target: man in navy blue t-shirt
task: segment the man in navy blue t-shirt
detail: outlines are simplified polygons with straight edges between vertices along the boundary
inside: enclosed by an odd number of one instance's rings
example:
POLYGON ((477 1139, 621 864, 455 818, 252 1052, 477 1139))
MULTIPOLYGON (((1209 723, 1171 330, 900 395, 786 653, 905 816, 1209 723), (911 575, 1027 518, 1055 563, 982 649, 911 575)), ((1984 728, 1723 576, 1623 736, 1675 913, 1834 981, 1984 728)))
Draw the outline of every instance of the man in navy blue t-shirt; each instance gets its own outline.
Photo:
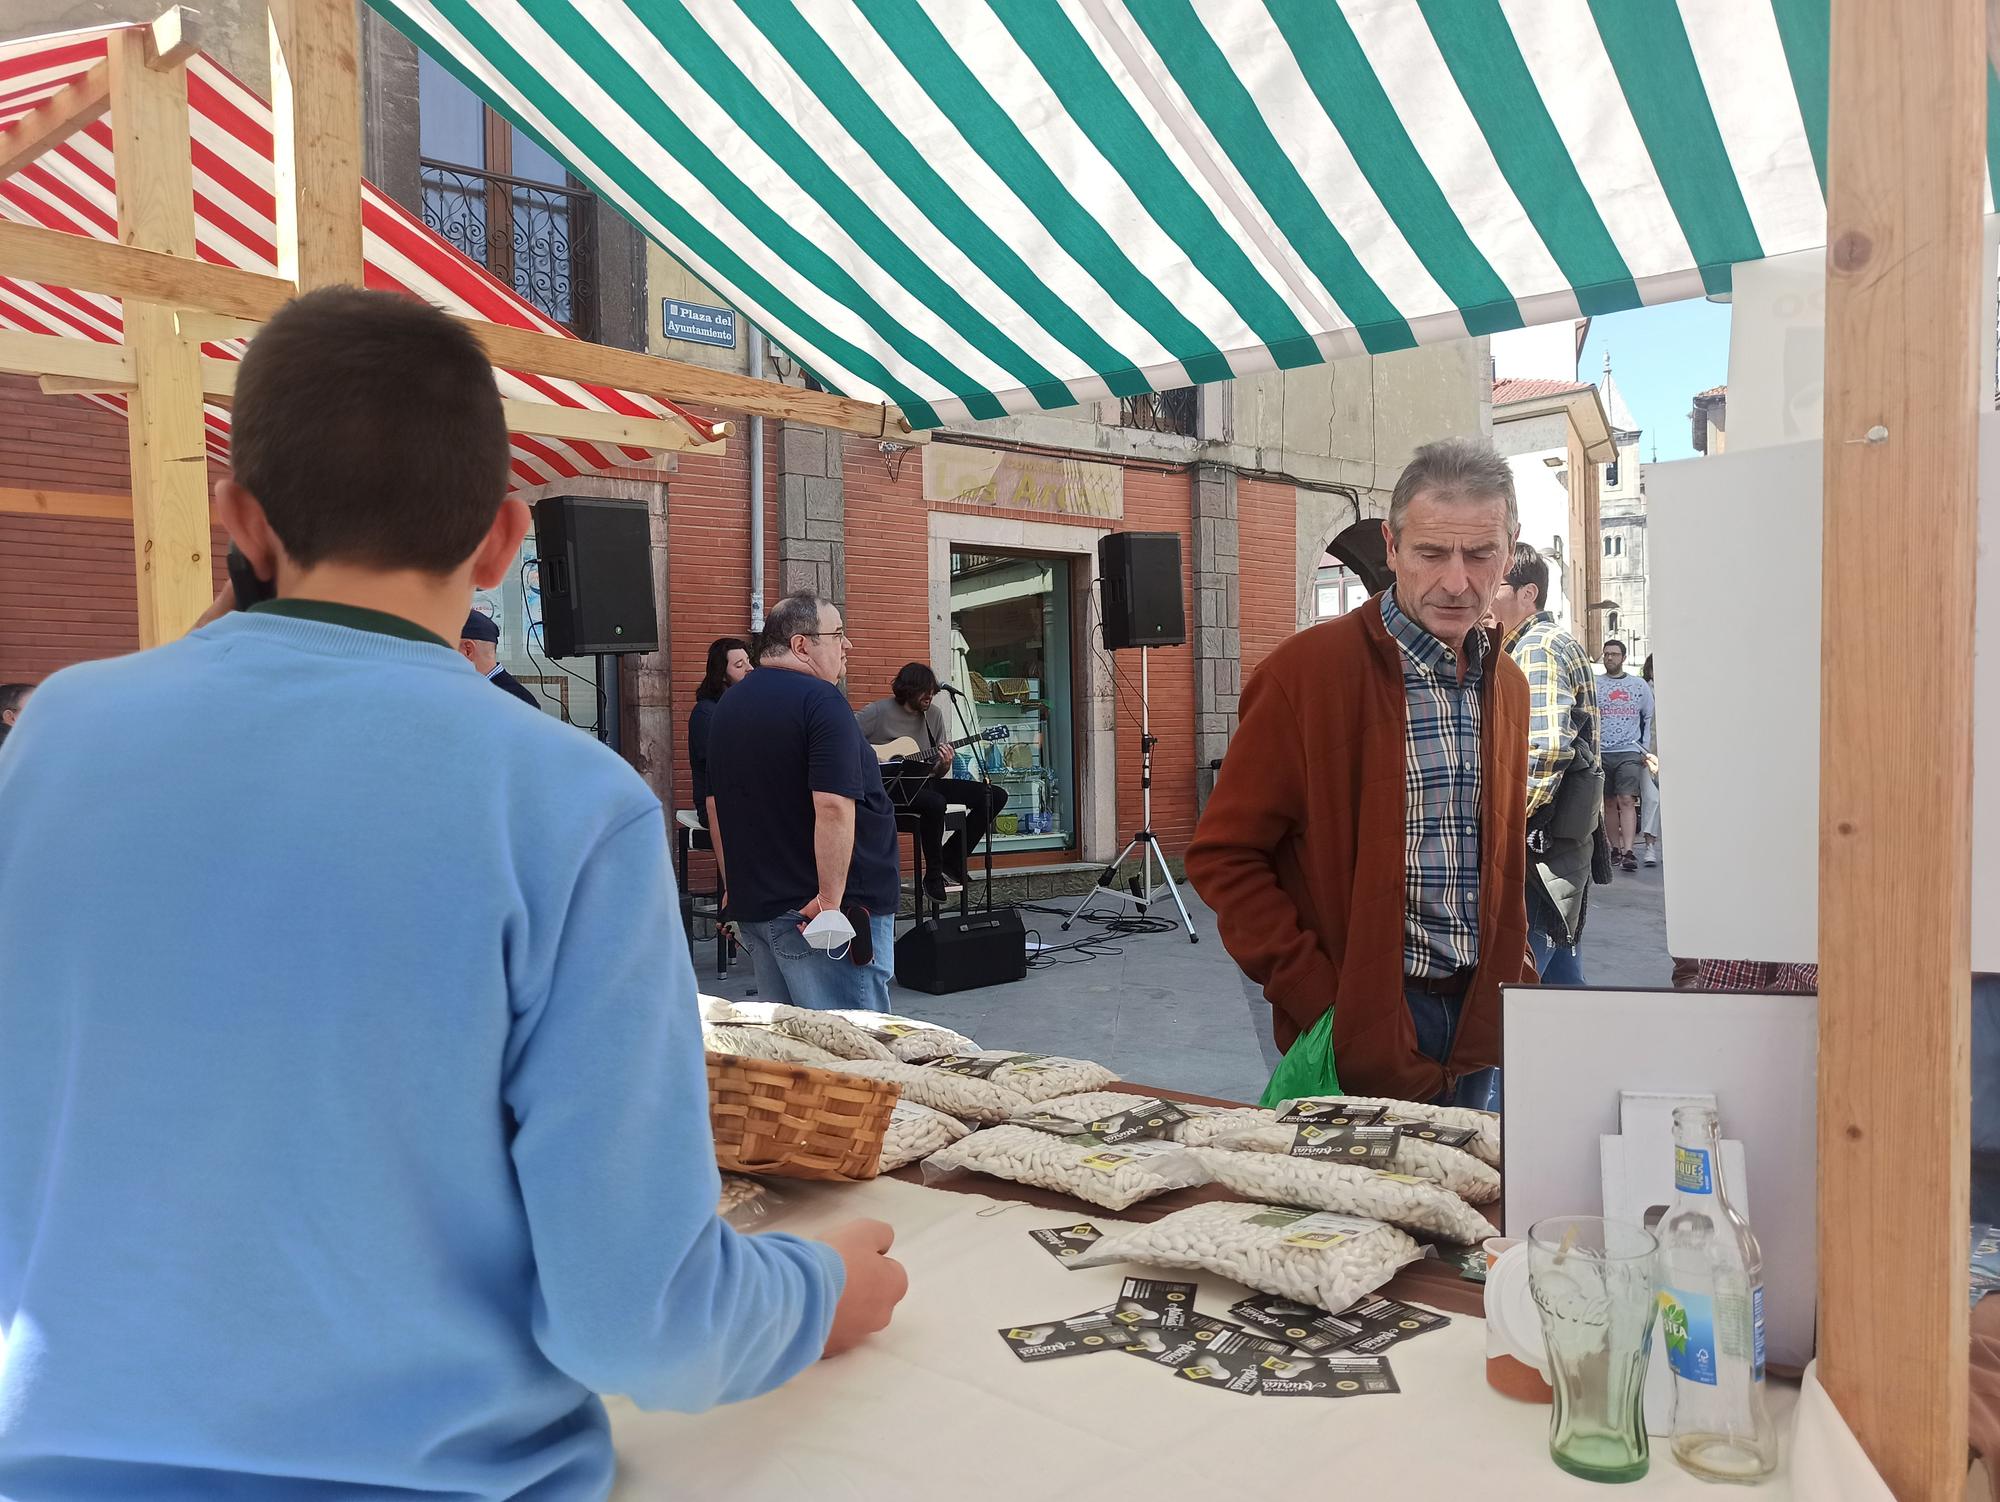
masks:
POLYGON ((838 609, 809 591, 779 600, 767 617, 761 666, 717 703, 710 732, 709 763, 715 818, 710 830, 727 889, 727 904, 756 960, 759 988, 778 1000, 815 1009, 858 1008, 887 1011, 899 879, 894 809, 884 790, 878 761, 837 684, 845 673, 848 645, 838 609), (804 938, 804 926, 825 911, 843 911, 857 932, 852 947, 818 950, 804 938))

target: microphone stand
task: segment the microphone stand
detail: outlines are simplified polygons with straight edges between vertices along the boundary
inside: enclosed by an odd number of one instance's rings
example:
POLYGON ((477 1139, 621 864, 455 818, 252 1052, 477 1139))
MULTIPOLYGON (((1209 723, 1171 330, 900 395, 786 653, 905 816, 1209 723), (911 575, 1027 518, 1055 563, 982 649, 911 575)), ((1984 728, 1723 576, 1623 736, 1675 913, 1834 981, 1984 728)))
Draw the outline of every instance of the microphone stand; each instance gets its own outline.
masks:
POLYGON ((939 684, 939 690, 951 698, 965 742, 972 751, 987 801, 983 859, 985 884, 984 911, 990 914, 992 910, 993 851, 992 846, 994 812, 992 800, 992 785, 985 759, 986 742, 973 730, 964 707, 965 692, 946 684, 939 684))

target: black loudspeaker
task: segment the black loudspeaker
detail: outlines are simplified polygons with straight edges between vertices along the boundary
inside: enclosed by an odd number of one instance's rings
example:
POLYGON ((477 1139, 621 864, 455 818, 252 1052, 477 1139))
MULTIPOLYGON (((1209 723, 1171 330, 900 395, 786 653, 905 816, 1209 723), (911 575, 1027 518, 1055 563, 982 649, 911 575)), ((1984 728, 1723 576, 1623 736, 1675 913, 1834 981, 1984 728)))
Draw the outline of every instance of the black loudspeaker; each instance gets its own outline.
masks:
POLYGON ((932 994, 943 994, 1024 979, 1026 971, 1026 936, 1019 914, 1011 908, 992 912, 920 921, 897 941, 895 948, 895 975, 902 985, 932 994))
POLYGON ((553 658, 656 651, 659 639, 647 503, 582 496, 560 496, 543 499, 533 505, 541 594, 544 653, 553 658))
POLYGON ((1181 577, 1180 535, 1173 533, 1127 532, 1106 533, 1099 541, 1104 646, 1108 649, 1185 645, 1186 630, 1181 577))

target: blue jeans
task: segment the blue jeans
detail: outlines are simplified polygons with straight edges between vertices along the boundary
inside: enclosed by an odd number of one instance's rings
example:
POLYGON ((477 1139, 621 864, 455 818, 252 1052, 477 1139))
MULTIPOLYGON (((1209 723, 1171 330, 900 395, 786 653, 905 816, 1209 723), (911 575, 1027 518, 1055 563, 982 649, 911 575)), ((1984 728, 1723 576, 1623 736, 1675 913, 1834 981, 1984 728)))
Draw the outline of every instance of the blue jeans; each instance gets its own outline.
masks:
POLYGON ((1531 928, 1529 934, 1529 943, 1542 985, 1581 986, 1586 984, 1581 967, 1579 947, 1573 944, 1557 947, 1552 936, 1531 928))
MULTIPOLYGON (((1405 999, 1415 1028, 1418 1050, 1426 1057, 1442 1063, 1447 1057, 1457 1028, 1463 998, 1435 995, 1415 985, 1405 985, 1405 999)), ((1454 1088, 1430 1103, 1494 1111, 1501 1109, 1500 1069, 1493 1067, 1462 1076, 1454 1088)))
POLYGON ((803 916, 794 910, 775 919, 739 924, 746 947, 751 950, 760 998, 814 1010, 866 1010, 884 1012, 889 1010, 889 983, 893 973, 894 915, 872 915, 869 921, 874 954, 868 965, 855 965, 843 949, 838 959, 809 945, 800 930, 803 916))

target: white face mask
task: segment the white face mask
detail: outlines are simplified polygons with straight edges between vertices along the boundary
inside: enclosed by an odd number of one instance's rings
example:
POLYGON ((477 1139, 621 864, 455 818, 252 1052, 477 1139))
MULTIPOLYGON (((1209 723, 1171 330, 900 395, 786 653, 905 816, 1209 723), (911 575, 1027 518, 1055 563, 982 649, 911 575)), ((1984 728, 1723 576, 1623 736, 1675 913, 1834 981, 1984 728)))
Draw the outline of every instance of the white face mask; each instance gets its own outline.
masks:
POLYGON ((837 949, 844 951, 855 937, 855 929, 839 909, 829 909, 822 912, 808 923, 802 935, 813 948, 830 953, 837 949))

